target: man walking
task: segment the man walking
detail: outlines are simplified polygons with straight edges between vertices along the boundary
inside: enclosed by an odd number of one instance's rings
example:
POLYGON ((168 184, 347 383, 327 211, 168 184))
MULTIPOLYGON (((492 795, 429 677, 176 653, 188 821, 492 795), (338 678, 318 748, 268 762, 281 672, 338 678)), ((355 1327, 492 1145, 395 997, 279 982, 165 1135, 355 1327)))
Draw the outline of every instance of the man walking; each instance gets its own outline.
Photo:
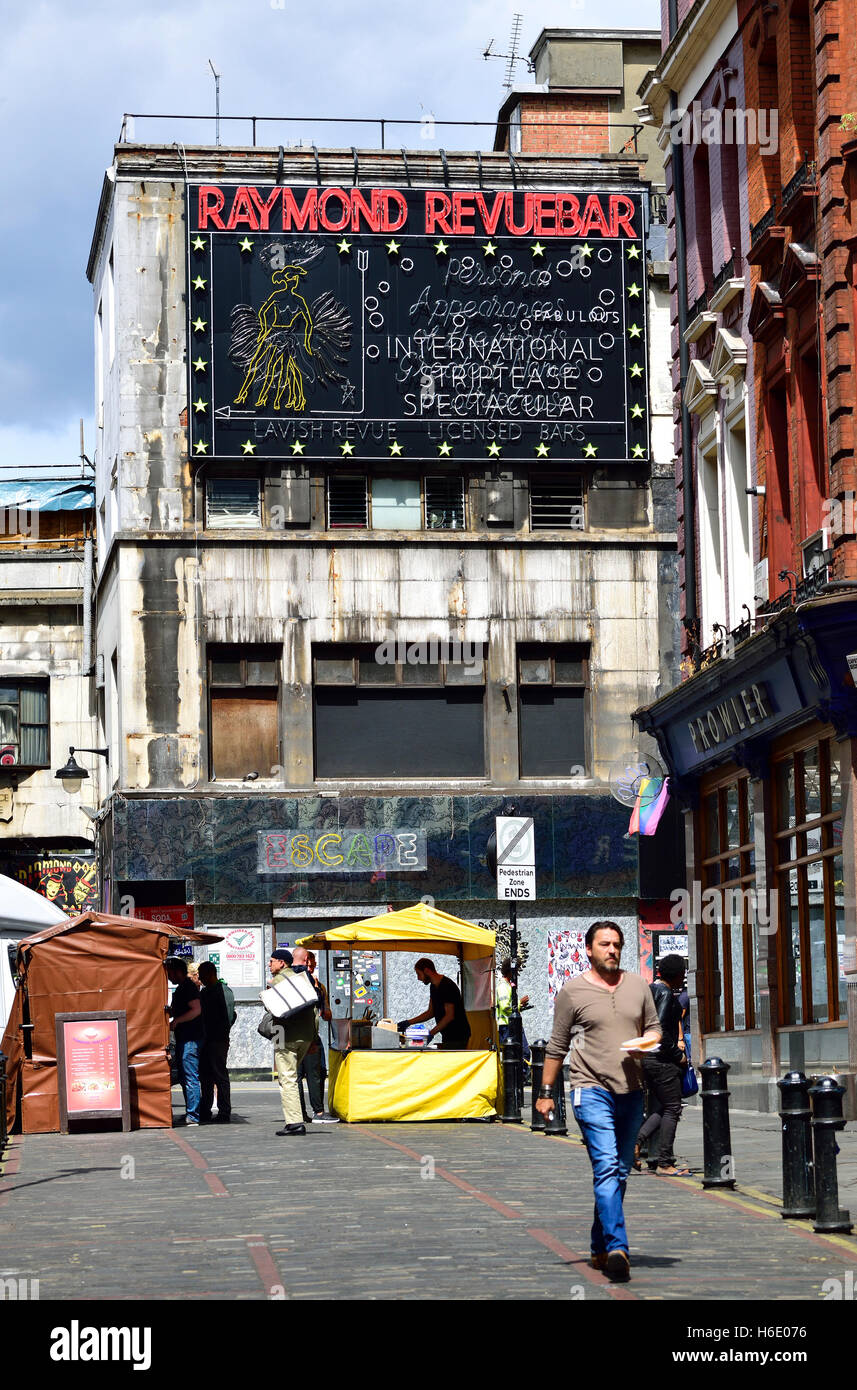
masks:
POLYGON ((176 1064, 186 1106, 186 1124, 198 1126, 200 1119, 199 1050, 204 1037, 204 1031, 199 988, 188 977, 188 965, 183 958, 170 958, 165 962, 168 978, 175 988, 168 1010, 171 1016, 176 1042, 176 1064))
POLYGON ((574 1114, 582 1132, 593 1170, 595 1213, 591 1234, 591 1264, 616 1281, 630 1278, 629 1244, 624 1220, 623 1199, 643 1110, 642 1077, 638 1049, 626 1047, 632 1041, 648 1046, 660 1040, 661 1033, 650 987, 642 977, 619 969, 624 936, 615 922, 598 921, 587 930, 584 943, 591 969, 569 980, 557 994, 552 1035, 547 1048, 537 1109, 547 1117, 553 1109, 553 1087, 570 1046, 569 1076, 574 1114))
POLYGON ((660 1045, 642 1059, 642 1068, 649 1095, 650 1111, 639 1132, 635 1152, 635 1163, 639 1162, 641 1147, 660 1129, 658 1160, 648 1165, 664 1176, 688 1176, 690 1169, 676 1167, 673 1146, 682 1106, 682 1077, 686 1063, 685 1054, 680 1045, 682 1010, 678 995, 684 981, 685 963, 684 958, 676 954, 664 957, 658 964, 658 976, 651 989, 662 1033, 660 1045))
POLYGON ((198 972, 201 985, 201 1002, 205 1033, 200 1055, 200 1082, 201 1094, 200 1123, 212 1122, 212 1108, 216 1086, 217 1094, 217 1123, 229 1123, 231 1119, 231 1091, 227 1063, 232 1019, 222 983, 218 979, 216 967, 212 962, 207 961, 199 963, 198 972))

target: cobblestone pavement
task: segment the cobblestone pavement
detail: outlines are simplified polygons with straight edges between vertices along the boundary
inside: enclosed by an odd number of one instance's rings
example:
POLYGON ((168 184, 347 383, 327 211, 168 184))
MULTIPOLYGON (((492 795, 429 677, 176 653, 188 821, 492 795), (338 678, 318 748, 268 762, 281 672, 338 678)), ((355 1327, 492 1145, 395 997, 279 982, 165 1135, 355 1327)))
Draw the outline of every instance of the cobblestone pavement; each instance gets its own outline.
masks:
MULTIPOLYGON (((703 1193, 698 1181, 632 1174, 626 1204, 634 1278, 629 1285, 613 1285, 586 1265, 592 1201, 589 1161, 573 1131, 567 1139, 532 1134, 526 1125, 472 1124, 312 1126, 306 1138, 277 1138, 281 1115, 274 1085, 247 1083, 234 1086, 235 1124, 165 1131, 14 1137, 7 1152, 0 1189, 0 1275, 40 1280, 40 1299, 312 1299, 647 1300, 796 1299, 816 1302, 825 1297, 824 1282, 857 1270, 857 1239, 815 1236, 808 1223, 784 1223, 775 1203, 763 1152, 778 1153, 778 1121, 756 1115, 733 1125, 737 1164, 760 1182, 755 1193, 703 1193)), ((693 1114, 682 1123, 680 1152, 695 1160, 699 1121, 693 1114)))

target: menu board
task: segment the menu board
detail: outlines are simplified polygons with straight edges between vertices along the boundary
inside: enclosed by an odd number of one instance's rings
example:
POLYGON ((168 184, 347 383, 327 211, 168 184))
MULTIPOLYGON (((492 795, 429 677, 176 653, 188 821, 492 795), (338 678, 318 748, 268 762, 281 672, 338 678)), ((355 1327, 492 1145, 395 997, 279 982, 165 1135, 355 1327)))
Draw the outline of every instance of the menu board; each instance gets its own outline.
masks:
POLYGON ((129 1111, 126 1023, 125 1011, 56 1015, 58 1065, 60 1088, 61 1129, 66 1133, 69 1120, 121 1116, 124 1128, 130 1128, 129 1111))

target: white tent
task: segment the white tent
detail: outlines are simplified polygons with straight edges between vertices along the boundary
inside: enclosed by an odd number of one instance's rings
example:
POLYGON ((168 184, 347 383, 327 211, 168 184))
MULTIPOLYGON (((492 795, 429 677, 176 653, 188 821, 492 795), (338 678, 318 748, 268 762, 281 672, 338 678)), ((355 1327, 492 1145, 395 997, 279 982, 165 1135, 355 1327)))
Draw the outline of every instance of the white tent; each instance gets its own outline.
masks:
POLYGON ((0 1033, 4 1028, 10 1012, 14 989, 14 982, 9 958, 9 945, 17 946, 19 941, 41 929, 68 920, 67 914, 43 896, 15 880, 0 874, 0 1033))

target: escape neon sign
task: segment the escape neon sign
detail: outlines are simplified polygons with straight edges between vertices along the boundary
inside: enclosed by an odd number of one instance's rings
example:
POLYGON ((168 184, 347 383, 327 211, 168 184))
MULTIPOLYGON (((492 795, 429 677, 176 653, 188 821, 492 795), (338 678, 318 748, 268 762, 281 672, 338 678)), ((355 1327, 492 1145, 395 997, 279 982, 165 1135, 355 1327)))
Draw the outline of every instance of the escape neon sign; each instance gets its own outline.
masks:
POLYGON ((314 831, 258 832, 258 872, 264 875, 278 874, 337 873, 419 872, 427 869, 425 831, 407 829, 385 830, 350 828, 318 834, 314 831))

